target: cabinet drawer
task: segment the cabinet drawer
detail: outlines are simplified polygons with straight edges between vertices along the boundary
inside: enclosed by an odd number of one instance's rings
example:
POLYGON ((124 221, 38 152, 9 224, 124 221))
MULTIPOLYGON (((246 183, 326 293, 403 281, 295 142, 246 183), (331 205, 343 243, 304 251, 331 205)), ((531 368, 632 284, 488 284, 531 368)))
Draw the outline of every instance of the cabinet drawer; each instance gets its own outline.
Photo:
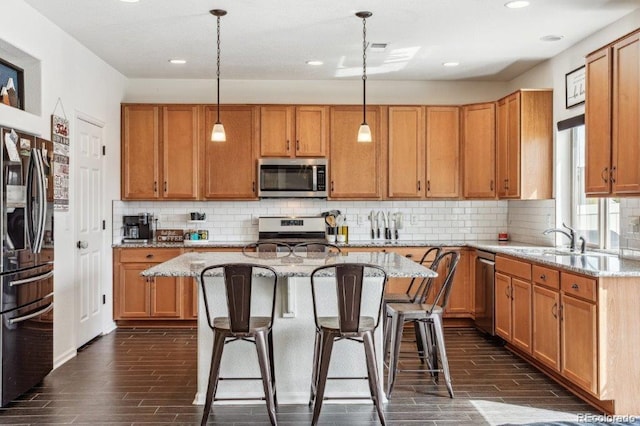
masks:
POLYGON ((592 301, 596 302, 596 280, 594 279, 572 274, 571 273, 561 272, 561 288, 564 293, 592 301))
POLYGON ((552 269, 536 265, 535 264, 532 268, 533 281, 537 284, 551 288, 556 289, 556 290, 560 288, 560 275, 559 271, 552 269))
POLYGON ((122 249, 120 253, 120 263, 137 263, 146 262, 157 263, 164 262, 180 255, 183 251, 179 248, 173 249, 151 249, 139 248, 135 249, 122 249))
POLYGON ((527 280, 531 280, 531 265, 528 263, 505 257, 497 256, 496 259, 496 271, 498 271, 527 280))

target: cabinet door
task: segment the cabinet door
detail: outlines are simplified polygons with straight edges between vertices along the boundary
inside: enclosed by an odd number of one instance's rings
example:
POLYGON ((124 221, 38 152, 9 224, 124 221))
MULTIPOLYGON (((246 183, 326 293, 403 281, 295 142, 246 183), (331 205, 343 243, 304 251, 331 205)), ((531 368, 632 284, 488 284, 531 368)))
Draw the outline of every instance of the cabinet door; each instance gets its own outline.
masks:
POLYGON ((561 370, 562 374, 574 383, 593 394, 596 394, 598 385, 597 380, 597 353, 596 327, 597 313, 595 304, 568 296, 563 293, 561 297, 562 307, 561 315, 562 363, 561 370))
POLYGON ((559 301, 559 293, 554 291, 534 284, 533 289, 533 342, 532 346, 533 356, 540 361, 556 371, 560 371, 560 340, 559 301))
POLYGON ((155 277, 151 282, 150 304, 151 308, 150 313, 150 317, 167 318, 180 318, 182 311, 182 291, 181 278, 177 277, 155 277))
POLYGON ((512 334, 512 325, 511 280, 509 276, 496 272, 495 277, 495 326, 497 335, 510 342, 512 334))
POLYGON ((612 192, 616 194, 627 195, 640 193, 640 61, 640 34, 636 33, 615 44, 613 48, 613 118, 612 187, 612 192))
POLYGON ((495 104, 491 103, 463 106, 463 145, 464 167, 464 197, 469 198, 495 198, 495 104))
POLYGON ((448 304, 445 310, 444 316, 449 318, 452 317, 468 317, 473 310, 472 303, 472 294, 470 276, 470 253, 466 250, 455 250, 460 253, 460 257, 454 277, 448 304))
MULTIPOLYGON (((520 187, 521 183, 520 178, 521 152, 521 93, 515 93, 507 97, 507 108, 508 112, 507 129, 508 138, 507 141, 507 163, 506 186, 506 197, 511 198, 520 198, 520 187)), ((536 163, 538 159, 536 157, 525 160, 531 162, 536 163)), ((541 163, 539 167, 545 167, 541 163)))
POLYGON ((514 277, 511 284, 512 300, 512 343, 516 346, 525 351, 531 354, 531 346, 532 324, 531 326, 532 287, 531 282, 525 281, 514 277))
POLYGON ((424 191, 424 162, 423 158, 424 146, 424 126, 423 109, 419 107, 392 107, 389 110, 388 168, 388 198, 422 198, 424 191))
POLYGON ((150 305, 150 286, 149 279, 140 275, 141 272, 151 266, 149 264, 127 263, 122 263, 119 267, 119 293, 118 297, 119 301, 118 311, 113 319, 140 318, 148 318, 151 312, 150 305))
POLYGON ((459 107, 426 107, 426 197, 431 198, 455 198, 460 196, 460 138, 459 107))
POLYGON ((509 162, 509 110, 507 102, 507 98, 502 98, 496 104, 496 167, 497 193, 498 197, 503 198, 507 197, 508 193, 507 186, 508 188, 509 162))
POLYGON ((150 199, 156 199, 160 197, 159 185, 160 181, 160 136, 159 132, 160 126, 160 107, 152 105, 123 105, 122 110, 122 180, 121 195, 123 200, 150 199))
POLYGON ((327 107, 321 106, 299 106, 295 108, 295 126, 296 130, 295 155, 301 157, 326 157, 326 148, 328 133, 327 124, 328 126, 327 107))
POLYGON ((260 108, 260 157, 285 157, 292 156, 294 151, 291 146, 293 142, 293 118, 294 109, 290 106, 264 106, 260 108))
MULTIPOLYGON (((222 106, 221 111, 221 120, 224 124, 227 140, 223 143, 214 143, 205 138, 204 159, 203 169, 204 173, 204 197, 208 199, 256 199, 256 164, 255 147, 257 123, 257 108, 249 106, 222 106)), ((205 134, 211 132, 212 127, 216 120, 216 109, 208 106, 205 110, 205 134)))
POLYGON ((369 143, 357 143, 357 135, 362 119, 362 108, 347 106, 331 107, 330 120, 331 133, 330 144, 330 197, 334 199, 379 199, 381 195, 380 186, 380 148, 381 144, 380 119, 380 108, 373 106, 367 107, 367 121, 371 129, 373 142, 369 143))
POLYGON ((199 133, 198 129, 199 121, 198 106, 176 105, 162 107, 162 121, 163 135, 162 139, 163 155, 163 176, 161 192, 164 199, 196 199, 198 195, 198 183, 199 133))
POLYGON ((606 47, 592 54, 586 58, 585 128, 586 136, 585 163, 585 191, 587 195, 601 195, 610 193, 611 136, 611 100, 612 70, 610 48, 606 47))

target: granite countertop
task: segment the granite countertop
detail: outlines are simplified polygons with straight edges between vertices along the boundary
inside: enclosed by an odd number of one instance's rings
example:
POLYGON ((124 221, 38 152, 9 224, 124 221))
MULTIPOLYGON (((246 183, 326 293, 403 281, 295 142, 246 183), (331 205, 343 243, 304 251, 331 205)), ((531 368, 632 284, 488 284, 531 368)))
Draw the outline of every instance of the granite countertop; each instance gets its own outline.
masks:
POLYGON ((210 265, 228 263, 253 263, 273 267, 280 277, 308 277, 315 268, 325 265, 350 262, 375 264, 383 268, 389 277, 428 277, 437 275, 434 271, 395 253, 369 252, 354 252, 339 254, 310 253, 303 255, 297 255, 272 252, 266 253, 216 252, 194 252, 183 254, 175 258, 152 267, 142 272, 142 276, 198 276, 204 267, 210 265))
MULTIPOLYGON (((364 240, 338 244, 340 247, 357 248, 432 247, 468 247, 511 256, 520 259, 595 277, 640 277, 640 260, 627 259, 618 256, 617 252, 593 251, 591 250, 584 254, 570 252, 566 249, 562 249, 546 246, 539 246, 512 241, 500 242, 495 240, 479 241, 441 241, 393 240, 364 240)), ((191 248, 195 247, 204 248, 240 248, 249 243, 240 241, 216 242, 211 241, 206 243, 156 243, 137 244, 133 243, 121 244, 114 244, 113 248, 191 248)))

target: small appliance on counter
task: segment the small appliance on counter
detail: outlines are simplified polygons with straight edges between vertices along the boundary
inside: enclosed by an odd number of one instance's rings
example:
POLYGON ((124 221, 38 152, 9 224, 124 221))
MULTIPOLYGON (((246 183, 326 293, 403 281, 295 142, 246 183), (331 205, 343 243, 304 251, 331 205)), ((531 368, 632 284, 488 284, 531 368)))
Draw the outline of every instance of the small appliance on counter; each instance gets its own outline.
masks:
POLYGON ((122 241, 124 243, 147 243, 153 241, 153 214, 149 213, 141 213, 134 216, 123 216, 124 237, 122 241))

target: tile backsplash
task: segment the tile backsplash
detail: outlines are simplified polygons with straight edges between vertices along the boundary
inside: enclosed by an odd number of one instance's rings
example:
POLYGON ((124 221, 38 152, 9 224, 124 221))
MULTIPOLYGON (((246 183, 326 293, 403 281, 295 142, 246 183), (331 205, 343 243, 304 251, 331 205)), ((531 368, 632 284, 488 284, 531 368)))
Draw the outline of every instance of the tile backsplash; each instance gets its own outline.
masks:
POLYGON ((626 257, 640 258, 640 198, 620 198, 620 246, 621 254, 626 257))
POLYGON ((284 199, 280 200, 241 201, 224 201, 161 202, 153 201, 137 202, 113 201, 113 243, 120 243, 123 235, 122 219, 123 215, 135 215, 142 212, 154 213, 157 229, 204 229, 208 231, 209 241, 254 241, 258 239, 257 218, 261 216, 318 215, 324 211, 337 209, 346 215, 350 241, 370 241, 370 223, 368 217, 371 210, 380 210, 403 213, 404 228, 399 231, 399 239, 406 241, 439 241, 460 242, 497 239, 497 233, 508 231, 508 201, 354 201, 300 200, 284 199), (206 223, 190 223, 189 213, 194 211, 207 213, 206 223))
POLYGON ((512 200, 508 201, 508 230, 511 240, 532 244, 547 246, 551 246, 555 245, 555 234, 543 235, 543 231, 548 228, 553 227, 555 222, 555 212, 556 204, 554 199, 548 200, 512 200))

